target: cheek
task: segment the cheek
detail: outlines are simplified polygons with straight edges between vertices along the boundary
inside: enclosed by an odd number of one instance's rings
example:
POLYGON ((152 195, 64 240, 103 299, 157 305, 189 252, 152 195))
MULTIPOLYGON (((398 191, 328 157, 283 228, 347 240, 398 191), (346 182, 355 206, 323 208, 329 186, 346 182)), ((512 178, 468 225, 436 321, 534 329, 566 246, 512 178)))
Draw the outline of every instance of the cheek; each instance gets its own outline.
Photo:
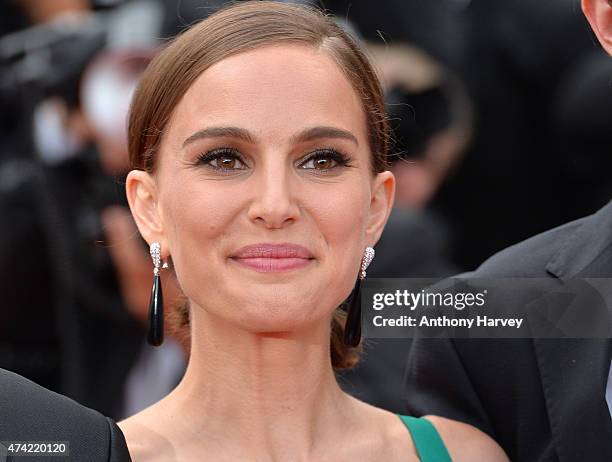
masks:
POLYGON ((166 236, 168 241, 168 246, 181 286, 188 283, 188 278, 200 274, 206 268, 199 268, 203 262, 209 262, 214 256, 214 250, 221 244, 232 221, 239 212, 241 207, 234 194, 221 185, 210 186, 206 181, 190 179, 171 183, 160 195, 160 201, 166 236))
POLYGON ((324 289, 322 293, 333 295, 333 300, 329 300, 331 305, 339 305, 351 291, 356 279, 361 257, 365 248, 364 244, 367 213, 370 198, 369 191, 365 184, 353 185, 349 187, 336 189, 328 195, 317 195, 318 199, 310 204, 312 211, 311 215, 316 223, 316 227, 325 249, 325 266, 326 276, 323 280, 324 289))
POLYGON ((365 214, 368 195, 357 188, 343 188, 339 190, 332 190, 327 196, 320 193, 312 196, 317 198, 310 201, 309 208, 329 246, 334 247, 343 247, 352 243, 360 238, 361 232, 365 227, 365 214))

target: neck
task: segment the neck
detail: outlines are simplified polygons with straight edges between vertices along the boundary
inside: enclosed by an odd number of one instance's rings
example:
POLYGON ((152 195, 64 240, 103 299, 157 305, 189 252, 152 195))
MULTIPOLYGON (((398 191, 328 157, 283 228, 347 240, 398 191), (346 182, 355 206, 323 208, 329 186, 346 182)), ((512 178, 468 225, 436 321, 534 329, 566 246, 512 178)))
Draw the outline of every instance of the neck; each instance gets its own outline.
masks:
POLYGON ((330 361, 330 333, 329 322, 323 322, 298 332, 263 334, 250 333, 207 315, 195 307, 192 311, 192 343, 189 364, 182 382, 167 400, 173 413, 181 418, 193 436, 214 436, 214 440, 226 439, 229 447, 241 446, 248 459, 286 459, 288 455, 308 458, 327 444, 333 445, 341 435, 354 408, 354 400, 342 392, 337 383, 330 361))

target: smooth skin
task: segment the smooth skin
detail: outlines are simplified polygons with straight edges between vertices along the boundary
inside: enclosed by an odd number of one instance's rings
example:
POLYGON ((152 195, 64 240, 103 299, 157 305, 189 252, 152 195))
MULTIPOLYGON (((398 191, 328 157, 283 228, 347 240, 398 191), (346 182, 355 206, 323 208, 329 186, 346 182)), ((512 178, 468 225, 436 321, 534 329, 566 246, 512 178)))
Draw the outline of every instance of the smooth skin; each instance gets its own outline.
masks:
MULTIPOLYGON (((364 249, 377 243, 392 207, 395 185, 391 172, 372 173, 365 115, 360 100, 346 77, 326 52, 294 44, 269 46, 228 57, 205 71, 184 95, 166 129, 156 161, 155 174, 132 170, 127 179, 128 200, 140 232, 147 242, 161 242, 163 258, 170 256, 181 288, 191 302, 192 346, 187 372, 178 387, 159 403, 120 423, 134 461, 172 460, 253 461, 418 461, 409 433, 397 416, 354 399, 338 387, 330 361, 329 343, 331 314, 352 290, 364 249), (258 243, 296 243, 309 249, 314 257, 306 267, 283 272, 260 273, 236 263, 232 256, 242 246, 258 243), (348 166, 336 161, 332 149, 347 157, 348 166)), ((506 461, 505 455, 493 441, 471 426, 431 416, 455 460, 506 461)))

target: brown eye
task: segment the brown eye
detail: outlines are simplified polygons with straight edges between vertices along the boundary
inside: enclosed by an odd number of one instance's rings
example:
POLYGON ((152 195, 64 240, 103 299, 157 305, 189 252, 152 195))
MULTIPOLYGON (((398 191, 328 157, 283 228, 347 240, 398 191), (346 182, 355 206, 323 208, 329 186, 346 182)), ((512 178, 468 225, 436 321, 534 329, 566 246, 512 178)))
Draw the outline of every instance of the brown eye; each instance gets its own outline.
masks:
POLYGON ((236 160, 235 158, 227 157, 218 157, 220 158, 216 159, 218 167, 226 169, 231 169, 235 168, 236 160))
POLYGON ((333 160, 328 158, 320 158, 314 160, 314 168, 317 169, 328 169, 333 167, 333 160))
POLYGON ((233 149, 227 148, 221 148, 221 149, 210 151, 199 156, 198 159, 198 163, 205 165, 213 169, 221 171, 226 171, 243 170, 247 169, 245 162, 243 162, 239 153, 233 149))
POLYGON ((348 157, 332 149, 321 150, 316 151, 307 158, 300 166, 300 168, 308 170, 315 170, 323 172, 336 169, 336 168, 350 165, 348 157))

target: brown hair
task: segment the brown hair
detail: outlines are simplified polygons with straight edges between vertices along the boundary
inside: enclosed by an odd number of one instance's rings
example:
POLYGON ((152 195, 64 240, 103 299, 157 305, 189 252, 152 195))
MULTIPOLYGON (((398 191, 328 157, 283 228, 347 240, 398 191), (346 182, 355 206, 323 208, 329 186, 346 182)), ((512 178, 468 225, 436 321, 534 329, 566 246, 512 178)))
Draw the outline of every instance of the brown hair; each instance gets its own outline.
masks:
MULTIPOLYGON (((219 11, 192 27, 169 44, 151 63, 145 72, 132 100, 128 129, 130 161, 132 168, 152 172, 155 167, 155 159, 165 128, 181 98, 192 84, 207 68, 229 56, 268 45, 291 43, 305 45, 328 53, 335 61, 351 83, 362 102, 366 116, 371 154, 372 173, 377 173, 386 170, 390 143, 390 131, 384 107, 383 92, 372 65, 348 33, 322 12, 314 8, 268 1, 251 1, 232 5, 219 11)), ((344 311, 337 309, 332 321, 331 352, 332 365, 336 368, 350 368, 358 361, 358 349, 346 347, 342 341, 345 318, 344 311)), ((188 326, 188 307, 183 304, 181 320, 188 326)))

